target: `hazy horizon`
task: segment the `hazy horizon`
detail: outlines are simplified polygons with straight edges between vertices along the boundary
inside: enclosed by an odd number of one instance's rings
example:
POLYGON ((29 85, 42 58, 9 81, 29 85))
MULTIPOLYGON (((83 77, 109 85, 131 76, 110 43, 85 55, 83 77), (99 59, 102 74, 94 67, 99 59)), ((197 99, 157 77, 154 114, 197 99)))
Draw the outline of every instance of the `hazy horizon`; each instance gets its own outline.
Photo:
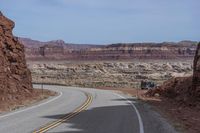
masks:
POLYGON ((16 1, 8 0, 2 0, 0 6, 0 10, 9 18, 15 22, 14 32, 15 36, 28 38, 45 42, 59 39, 63 40, 67 43, 84 44, 102 44, 125 43, 150 42, 178 42, 183 40, 200 41, 200 32, 199 30, 200 26, 199 9, 200 2, 197 0, 170 0, 166 1, 154 0, 149 1, 147 0, 120 0, 116 1, 112 0, 68 0, 31 0, 33 1, 21 0, 16 1))
POLYGON ((81 44, 85 45, 83 44, 88 45, 105 45, 118 44, 122 43, 126 44, 139 43, 178 43, 184 41, 188 41, 197 42, 199 41, 191 40, 187 40, 173 41, 168 41, 154 42, 146 42, 148 41, 144 42, 146 41, 138 42, 122 42, 108 43, 100 43, 102 44, 98 43, 100 44, 96 43, 91 44, 93 43, 80 43, 66 42, 65 40, 61 39, 53 40, 49 40, 45 41, 37 40, 30 38, 26 37, 28 38, 24 37, 20 37, 18 38, 25 39, 29 39, 34 41, 38 41, 44 43, 54 41, 63 41, 67 44, 77 44, 80 45, 78 44, 82 45, 81 44))

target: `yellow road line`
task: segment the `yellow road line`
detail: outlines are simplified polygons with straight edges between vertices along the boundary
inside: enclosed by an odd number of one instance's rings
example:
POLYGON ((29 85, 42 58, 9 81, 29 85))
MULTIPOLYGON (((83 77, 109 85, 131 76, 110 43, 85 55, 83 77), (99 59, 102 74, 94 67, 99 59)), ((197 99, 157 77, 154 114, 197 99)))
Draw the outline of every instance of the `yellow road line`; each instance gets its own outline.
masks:
POLYGON ((44 127, 44 128, 41 129, 40 128, 39 133, 47 132, 46 131, 55 127, 68 120, 79 113, 84 110, 89 106, 86 105, 89 105, 90 100, 88 100, 85 104, 72 113, 68 115, 57 121, 56 121, 49 125, 44 127))
POLYGON ((43 133, 58 126, 64 122, 65 122, 73 117, 77 115, 81 112, 88 108, 88 107, 91 103, 93 98, 92 97, 90 94, 86 93, 85 93, 87 97, 87 99, 84 103, 84 104, 77 108, 76 110, 69 114, 63 117, 58 120, 48 124, 38 130, 33 132, 34 133, 43 133))
POLYGON ((73 116, 73 115, 78 113, 82 111, 82 107, 83 109, 85 105, 86 106, 88 103, 90 99, 90 96, 83 105, 75 110, 74 112, 67 115, 60 119, 56 121, 51 123, 52 124, 48 124, 44 127, 39 130, 39 131, 44 129, 45 128, 51 127, 51 126, 56 124, 57 123, 61 122, 69 117, 73 116))

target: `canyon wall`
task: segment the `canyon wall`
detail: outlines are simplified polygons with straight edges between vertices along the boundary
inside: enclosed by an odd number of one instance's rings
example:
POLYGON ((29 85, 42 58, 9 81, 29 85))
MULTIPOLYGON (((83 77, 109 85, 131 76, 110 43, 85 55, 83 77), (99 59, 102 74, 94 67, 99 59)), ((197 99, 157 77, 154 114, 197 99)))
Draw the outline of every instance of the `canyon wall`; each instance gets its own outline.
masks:
POLYGON ((19 43, 18 39, 13 36, 12 31, 14 27, 14 22, 13 22, 7 18, 0 12, 0 101, 4 101, 12 99, 20 99, 20 97, 24 97, 30 95, 32 88, 31 78, 31 74, 29 70, 26 65, 24 50, 24 46, 23 45, 19 43))
POLYGON ((123 59, 170 59, 189 58, 193 58, 196 49, 196 45, 192 43, 188 43, 188 45, 183 46, 181 42, 176 44, 172 43, 141 43, 121 44, 114 44, 105 46, 101 48, 92 48, 82 54, 80 58, 89 59, 116 59, 114 60, 123 59))
POLYGON ((198 42, 188 41, 183 41, 176 43, 171 42, 155 43, 125 43, 106 45, 102 45, 70 44, 64 42, 64 41, 60 40, 47 42, 43 42, 35 41, 30 39, 20 38, 20 41, 25 45, 26 49, 26 58, 29 60, 42 60, 40 59, 47 60, 54 60, 52 59, 61 60, 111 60, 134 59, 183 59, 188 58, 193 59, 195 54, 197 43, 198 42))

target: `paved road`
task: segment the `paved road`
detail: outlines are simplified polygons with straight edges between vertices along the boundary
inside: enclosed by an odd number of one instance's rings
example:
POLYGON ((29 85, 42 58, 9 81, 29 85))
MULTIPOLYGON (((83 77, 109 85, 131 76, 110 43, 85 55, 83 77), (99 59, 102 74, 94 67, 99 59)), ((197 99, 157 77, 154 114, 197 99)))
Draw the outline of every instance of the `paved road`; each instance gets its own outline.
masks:
POLYGON ((45 126, 48 130, 47 133, 176 133, 172 127, 158 114, 156 112, 152 111, 150 107, 144 104, 139 102, 133 98, 125 95, 115 93, 111 91, 81 88, 58 86, 46 85, 43 87, 59 92, 59 96, 54 97, 41 102, 28 108, 24 108, 4 115, 0 115, 0 133, 32 133, 40 129, 45 126), (79 113, 78 111, 85 110, 85 111, 79 113), (71 118, 71 116, 75 115, 77 116, 71 118), (80 108, 77 110, 78 106, 83 108, 80 108), (77 112, 71 114, 75 110, 77 112))

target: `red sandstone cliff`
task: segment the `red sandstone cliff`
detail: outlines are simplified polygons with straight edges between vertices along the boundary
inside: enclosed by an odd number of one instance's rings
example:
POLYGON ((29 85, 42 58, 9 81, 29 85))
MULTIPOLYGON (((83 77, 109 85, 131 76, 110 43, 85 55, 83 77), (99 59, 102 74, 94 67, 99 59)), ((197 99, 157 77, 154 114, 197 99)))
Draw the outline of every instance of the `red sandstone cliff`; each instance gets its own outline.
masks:
POLYGON ((171 42, 155 43, 131 43, 127 44, 125 43, 106 45, 97 45, 75 44, 68 44, 61 40, 47 42, 43 42, 35 41, 30 39, 20 38, 20 41, 25 45, 26 51, 26 58, 30 60, 38 60, 42 59, 46 60, 50 59, 71 60, 107 60, 130 59, 168 59, 193 58, 195 54, 196 48, 196 42, 188 41, 183 41, 176 43, 171 42))
POLYGON ((1 102, 10 101, 14 101, 25 98, 30 96, 33 89, 32 90, 31 76, 30 72, 26 65, 24 51, 24 47, 21 43, 20 45, 19 41, 13 36, 12 31, 13 27, 14 29, 14 22, 13 22, 7 18, 0 12, 0 100, 0 104, 2 104, 1 102))

